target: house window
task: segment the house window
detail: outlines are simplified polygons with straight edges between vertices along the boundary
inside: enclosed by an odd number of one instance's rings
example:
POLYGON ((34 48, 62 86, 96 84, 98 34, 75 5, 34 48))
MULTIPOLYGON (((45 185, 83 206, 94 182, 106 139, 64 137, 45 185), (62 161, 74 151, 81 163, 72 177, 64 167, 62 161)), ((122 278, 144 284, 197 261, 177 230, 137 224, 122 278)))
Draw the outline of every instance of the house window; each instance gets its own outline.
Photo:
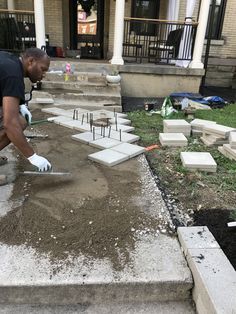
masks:
MULTIPOLYGON (((138 0, 133 0, 132 3, 132 10, 131 15, 133 18, 152 19, 158 19, 159 15, 159 7, 160 1, 158 0, 144 0, 146 1, 138 0)), ((131 23, 131 27, 130 30, 139 35, 154 35, 155 33, 155 25, 151 24, 151 23, 148 25, 141 20, 140 21, 136 21, 131 23)))
POLYGON ((211 35, 211 39, 221 39, 221 36, 224 18, 226 4, 226 0, 216 0, 216 4, 214 9, 213 7, 212 0, 211 2, 208 20, 208 24, 206 34, 206 38, 210 37, 209 36, 209 26, 212 10, 214 10, 214 17, 213 22, 211 35))

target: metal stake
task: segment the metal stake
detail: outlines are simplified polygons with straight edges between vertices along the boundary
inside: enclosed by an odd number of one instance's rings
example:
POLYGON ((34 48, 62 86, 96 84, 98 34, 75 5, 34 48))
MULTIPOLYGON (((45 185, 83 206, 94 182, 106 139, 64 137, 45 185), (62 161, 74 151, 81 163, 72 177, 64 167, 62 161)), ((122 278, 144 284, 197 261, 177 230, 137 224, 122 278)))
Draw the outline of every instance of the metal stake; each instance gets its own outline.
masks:
POLYGON ((111 132, 111 125, 109 128, 108 138, 110 138, 111 132))
POLYGON ((116 131, 118 131, 117 122, 117 114, 115 114, 115 121, 116 127, 116 131))
POLYGON ((83 125, 84 118, 84 114, 83 113, 82 118, 81 125, 83 125))
POLYGON ((121 129, 119 130, 120 134, 120 141, 122 141, 121 138, 121 129))
POLYGON ((95 140, 95 127, 93 127, 93 140, 95 140))

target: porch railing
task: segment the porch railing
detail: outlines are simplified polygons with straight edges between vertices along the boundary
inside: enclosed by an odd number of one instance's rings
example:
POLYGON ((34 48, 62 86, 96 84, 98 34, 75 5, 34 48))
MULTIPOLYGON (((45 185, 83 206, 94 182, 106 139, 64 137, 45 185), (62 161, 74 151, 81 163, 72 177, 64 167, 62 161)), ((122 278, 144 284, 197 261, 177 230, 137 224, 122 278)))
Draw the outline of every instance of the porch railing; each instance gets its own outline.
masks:
POLYGON ((144 61, 146 62, 159 63, 171 63, 175 60, 191 60, 197 27, 197 23, 188 23, 176 21, 156 20, 137 18, 125 18, 124 23, 123 57, 127 61, 134 61, 140 63, 144 61))
POLYGON ((36 46, 35 24, 34 17, 34 11, 20 11, 16 10, 12 11, 6 10, 0 10, 0 50, 12 51, 13 52, 18 52, 22 51, 27 48, 36 46))

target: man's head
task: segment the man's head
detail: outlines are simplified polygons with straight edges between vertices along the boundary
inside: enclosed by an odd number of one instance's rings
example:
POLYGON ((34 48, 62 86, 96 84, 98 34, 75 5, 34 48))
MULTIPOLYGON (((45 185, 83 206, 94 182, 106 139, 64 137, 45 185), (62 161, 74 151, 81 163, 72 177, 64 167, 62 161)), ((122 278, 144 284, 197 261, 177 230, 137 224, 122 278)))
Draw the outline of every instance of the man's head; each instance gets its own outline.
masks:
POLYGON ((36 83, 38 81, 42 80, 48 70, 50 64, 50 60, 48 56, 45 51, 42 50, 37 48, 29 48, 21 55, 24 72, 24 76, 29 78, 30 79, 32 83, 36 83))

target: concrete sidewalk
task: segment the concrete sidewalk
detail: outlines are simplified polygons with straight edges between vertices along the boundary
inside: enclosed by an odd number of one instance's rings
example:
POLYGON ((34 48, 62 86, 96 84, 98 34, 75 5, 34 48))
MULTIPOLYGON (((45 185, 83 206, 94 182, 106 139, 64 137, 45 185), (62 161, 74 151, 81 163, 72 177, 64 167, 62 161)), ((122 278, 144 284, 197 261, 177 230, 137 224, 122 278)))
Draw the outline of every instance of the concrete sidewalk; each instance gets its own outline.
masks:
MULTIPOLYGON (((194 313, 191 296, 191 290, 193 286, 192 277, 180 247, 177 237, 162 233, 150 234, 144 231, 140 233, 133 250, 129 252, 131 260, 119 271, 114 269, 109 259, 93 259, 85 255, 74 256, 57 262, 52 262, 48 256, 40 254, 34 249, 26 245, 9 245, 2 243, 0 247, 0 256, 1 260, 0 275, 0 313, 61 313, 116 313, 194 313), (31 309, 34 304, 39 304, 40 308, 31 309), (63 306, 61 312, 57 309, 59 305, 63 306)), ((145 175, 149 186, 156 186, 153 178, 147 167, 146 160, 142 158, 130 160, 125 167, 136 169, 141 177, 145 175)), ((1 203, 1 215, 6 216, 11 208, 17 206, 9 200, 14 185, 10 184, 0 188, 4 192, 5 198, 1 203)), ((165 207, 160 193, 155 189, 152 194, 148 189, 146 197, 150 199, 150 213, 155 208, 155 204, 159 204, 156 214, 158 216, 158 209, 165 207)), ((17 162, 13 157, 8 166, 15 169, 17 162)), ((166 214, 162 210, 161 215, 168 217, 168 212, 165 208, 166 214)))

